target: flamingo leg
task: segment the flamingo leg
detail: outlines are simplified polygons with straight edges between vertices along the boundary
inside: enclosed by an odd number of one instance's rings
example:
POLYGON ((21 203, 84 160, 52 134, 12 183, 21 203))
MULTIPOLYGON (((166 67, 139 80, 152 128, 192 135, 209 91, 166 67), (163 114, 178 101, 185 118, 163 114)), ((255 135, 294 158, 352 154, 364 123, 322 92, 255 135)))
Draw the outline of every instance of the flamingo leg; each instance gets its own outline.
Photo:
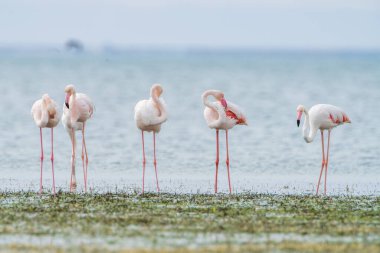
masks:
POLYGON ((215 163, 216 167, 215 172, 215 186, 214 184, 215 193, 217 193, 218 189, 218 173, 219 157, 219 131, 220 130, 216 129, 216 159, 215 163))
POLYGON ((82 130, 82 142, 81 157, 82 161, 83 173, 84 181, 85 191, 86 193, 86 174, 84 160, 84 143, 83 128, 82 130))
POLYGON ((75 139, 75 135, 74 128, 71 129, 71 133, 72 149, 72 155, 71 162, 72 168, 71 173, 70 188, 70 192, 73 192, 73 188, 74 190, 76 187, 75 167, 75 145, 76 147, 75 139))
POLYGON ((230 176, 230 170, 229 157, 228 140, 228 130, 226 130, 226 159, 227 171, 228 177, 229 191, 231 195, 232 191, 230 176))
POLYGON ((53 139, 53 128, 51 128, 51 156, 52 172, 53 187, 53 191, 54 197, 56 193, 55 184, 54 167, 54 156, 53 139))
POLYGON ((82 158, 83 166, 84 176, 85 192, 87 192, 87 188, 88 174, 88 155, 86 146, 85 137, 85 122, 83 122, 82 135, 82 158), (86 160, 85 163, 85 168, 84 165, 84 159, 83 148, 84 146, 84 151, 86 160))
POLYGON ((327 173, 329 158, 329 151, 330 141, 330 137, 331 129, 329 129, 328 132, 328 139, 327 154, 325 162, 325 176, 324 189, 324 193, 326 196, 327 188, 327 173))
POLYGON ((40 165, 40 188, 39 193, 41 196, 42 192, 42 182, 43 168, 43 164, 44 154, 43 149, 42 132, 42 128, 40 128, 40 142, 41 148, 40 165))
POLYGON ((321 178, 323 171, 323 169, 325 165, 325 161, 324 146, 324 137, 323 130, 321 130, 321 135, 322 151, 322 162, 320 174, 317 186, 317 190, 316 194, 318 195, 320 183, 321 178))
POLYGON ((145 169, 146 163, 145 154, 144 139, 144 133, 145 132, 141 131, 142 137, 142 145, 143 161, 143 170, 142 185, 142 193, 144 193, 145 177, 145 169))
POLYGON ((154 152, 154 162, 155 174, 156 178, 157 192, 159 192, 160 191, 159 186, 158 180, 157 169, 156 153, 156 143, 155 132, 153 132, 153 136, 154 152))

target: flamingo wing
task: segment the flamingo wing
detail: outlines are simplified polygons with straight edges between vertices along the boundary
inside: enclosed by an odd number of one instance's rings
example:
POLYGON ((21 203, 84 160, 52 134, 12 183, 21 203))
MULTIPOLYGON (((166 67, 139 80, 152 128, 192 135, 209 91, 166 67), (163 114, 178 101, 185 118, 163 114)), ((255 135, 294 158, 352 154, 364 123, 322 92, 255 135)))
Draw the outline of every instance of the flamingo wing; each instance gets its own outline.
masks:
POLYGON ((240 108, 236 105, 230 102, 227 102, 227 107, 225 110, 227 118, 228 117, 236 120, 238 124, 241 123, 243 123, 245 119, 245 117, 240 108))

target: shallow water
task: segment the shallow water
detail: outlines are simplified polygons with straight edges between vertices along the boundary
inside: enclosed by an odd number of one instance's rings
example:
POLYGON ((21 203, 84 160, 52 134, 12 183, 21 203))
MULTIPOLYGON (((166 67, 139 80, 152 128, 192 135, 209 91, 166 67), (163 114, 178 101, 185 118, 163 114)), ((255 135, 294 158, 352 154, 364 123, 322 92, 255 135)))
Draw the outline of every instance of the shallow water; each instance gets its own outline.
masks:
MULTIPOLYGON (((309 107, 317 103, 330 103, 343 108, 353 123, 338 127, 332 131, 328 184, 328 191, 332 194, 380 194, 380 159, 379 126, 380 90, 380 53, 310 53, 206 52, 142 52, 67 54, 59 51, 49 52, 2 52, 0 54, 1 119, 0 126, 1 167, 0 190, 38 190, 39 170, 39 132, 30 115, 30 106, 46 92, 62 106, 64 99, 64 86, 69 83, 75 84, 78 92, 84 92, 92 98, 96 107, 94 116, 87 124, 87 142, 89 154, 89 184, 93 191, 114 191, 120 189, 135 189, 141 186, 141 136, 133 121, 133 108, 137 101, 149 97, 150 86, 157 82, 163 85, 165 98, 169 111, 169 119, 163 126, 157 138, 158 173, 162 190, 172 192, 213 192, 215 149, 215 132, 207 127, 203 118, 203 107, 200 96, 204 90, 213 88, 223 90, 227 99, 241 106, 247 115, 249 126, 237 126, 229 133, 231 173, 234 192, 250 191, 276 193, 314 193, 321 162, 321 147, 319 134, 311 145, 304 142, 300 128, 296 127, 296 108, 299 103, 309 107)), ((55 163, 57 187, 67 190, 70 178, 70 166, 71 146, 68 135, 61 124, 55 129, 55 163)), ((148 190, 155 190, 152 156, 152 134, 146 134, 147 171, 146 184, 148 190)), ((44 130, 45 159, 44 170, 44 183, 47 188, 51 187, 49 132, 44 130)), ((225 163, 220 164, 220 191, 227 192, 225 163)), ((80 190, 83 177, 80 156, 77 158, 77 181, 80 190)), ((221 136, 221 161, 225 157, 224 132, 221 136)))

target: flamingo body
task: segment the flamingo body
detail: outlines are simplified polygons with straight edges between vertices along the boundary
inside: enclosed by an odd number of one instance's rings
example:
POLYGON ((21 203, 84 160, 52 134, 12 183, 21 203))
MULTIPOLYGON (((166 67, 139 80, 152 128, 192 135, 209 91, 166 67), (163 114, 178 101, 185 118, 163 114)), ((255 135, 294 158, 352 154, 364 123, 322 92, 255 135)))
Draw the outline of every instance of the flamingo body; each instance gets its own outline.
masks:
POLYGON ((208 126, 213 129, 218 129, 227 130, 232 128, 238 124, 246 124, 245 117, 238 106, 226 100, 227 104, 227 108, 224 108, 222 104, 218 101, 219 102, 211 102, 214 108, 206 107, 204 110, 204 117, 208 126))
POLYGON ((41 128, 51 128, 56 127, 59 122, 58 106, 57 105, 55 101, 48 96, 48 94, 44 94, 41 99, 35 101, 33 105, 32 104, 31 114, 34 120, 36 125, 41 128))
POLYGON ((167 116, 162 114, 162 110, 166 111, 166 104, 163 98, 158 98, 161 108, 157 104, 151 97, 150 99, 146 100, 142 100, 137 103, 135 107, 135 119, 136 125, 140 130, 150 132, 154 132, 158 133, 161 129, 161 124, 167 120, 167 116))
POLYGON ((303 128, 304 138, 307 143, 312 142, 318 130, 330 130, 336 127, 345 123, 351 123, 350 119, 344 111, 340 108, 336 106, 328 104, 317 104, 312 107, 308 110, 301 104, 297 109, 298 112, 305 112, 306 118, 304 122, 303 128))

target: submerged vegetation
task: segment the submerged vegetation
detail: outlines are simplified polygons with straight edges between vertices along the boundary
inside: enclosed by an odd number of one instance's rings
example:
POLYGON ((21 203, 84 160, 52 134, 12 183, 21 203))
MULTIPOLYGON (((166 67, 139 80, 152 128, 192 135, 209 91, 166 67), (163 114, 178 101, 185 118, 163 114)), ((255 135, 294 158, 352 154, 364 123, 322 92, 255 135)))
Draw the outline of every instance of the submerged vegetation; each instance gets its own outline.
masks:
POLYGON ((73 194, 60 192, 56 197, 45 195, 41 197, 32 192, 0 193, 0 250, 10 252, 49 252, 54 251, 93 252, 250 252, 272 251, 277 252, 350 252, 360 251, 371 252, 380 252, 380 197, 365 196, 355 197, 350 196, 320 197, 305 195, 263 195, 249 194, 227 195, 146 194, 142 195, 122 193, 96 194, 73 194))

